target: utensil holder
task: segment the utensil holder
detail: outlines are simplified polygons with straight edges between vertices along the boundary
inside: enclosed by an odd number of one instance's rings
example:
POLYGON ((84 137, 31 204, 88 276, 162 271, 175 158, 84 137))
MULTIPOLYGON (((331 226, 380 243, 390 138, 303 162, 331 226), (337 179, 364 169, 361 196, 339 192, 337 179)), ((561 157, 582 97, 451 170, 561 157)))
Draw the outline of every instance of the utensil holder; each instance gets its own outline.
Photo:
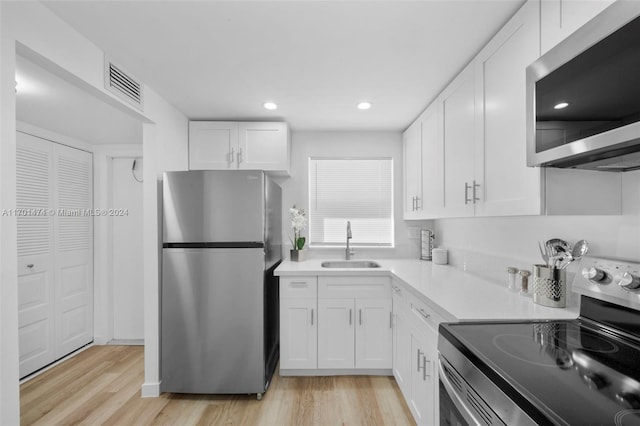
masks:
POLYGON ((566 274, 564 269, 560 269, 543 265, 533 265, 533 301, 537 304, 549 307, 566 307, 566 274))

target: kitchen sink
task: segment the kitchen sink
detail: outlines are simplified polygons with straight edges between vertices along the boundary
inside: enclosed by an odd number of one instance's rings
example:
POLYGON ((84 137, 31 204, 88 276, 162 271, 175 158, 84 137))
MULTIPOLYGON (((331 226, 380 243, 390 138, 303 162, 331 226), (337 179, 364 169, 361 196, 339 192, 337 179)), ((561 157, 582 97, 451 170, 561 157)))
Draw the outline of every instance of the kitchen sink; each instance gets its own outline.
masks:
POLYGON ((355 261, 325 261, 321 263, 321 266, 325 268, 378 268, 381 266, 377 262, 373 261, 363 260, 359 260, 355 261))

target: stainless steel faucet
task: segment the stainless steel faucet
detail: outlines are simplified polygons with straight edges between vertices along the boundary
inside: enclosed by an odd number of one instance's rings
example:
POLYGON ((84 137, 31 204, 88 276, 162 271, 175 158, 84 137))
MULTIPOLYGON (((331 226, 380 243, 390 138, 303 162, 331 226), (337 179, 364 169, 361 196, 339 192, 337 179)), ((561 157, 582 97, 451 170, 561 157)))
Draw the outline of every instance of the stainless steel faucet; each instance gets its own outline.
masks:
POLYGON ((350 247, 350 243, 349 241, 352 237, 351 226, 350 221, 347 221, 347 228, 346 245, 345 256, 345 260, 350 260, 351 255, 355 253, 354 252, 350 247))

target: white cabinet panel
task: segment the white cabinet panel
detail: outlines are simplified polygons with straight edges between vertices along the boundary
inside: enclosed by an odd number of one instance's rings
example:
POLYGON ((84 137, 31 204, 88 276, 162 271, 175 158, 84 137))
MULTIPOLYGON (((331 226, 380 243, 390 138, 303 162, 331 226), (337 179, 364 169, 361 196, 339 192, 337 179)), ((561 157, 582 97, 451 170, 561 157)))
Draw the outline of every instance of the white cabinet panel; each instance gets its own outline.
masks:
POLYGON ((288 171, 289 167, 289 155, 290 151, 289 146, 288 128, 285 123, 275 122, 241 122, 238 127, 239 133, 239 137, 238 152, 236 157, 239 168, 244 169, 273 170, 279 170, 288 171))
POLYGON ((421 149, 421 124, 419 120, 411 125, 403 134, 404 173, 404 219, 414 219, 418 217, 422 200, 422 169, 421 160, 422 156, 421 149))
POLYGON ((280 304, 280 368, 285 369, 313 369, 317 368, 317 299, 294 298, 296 299, 281 299, 280 304))
POLYGON ((189 168, 192 170, 216 170, 233 168, 237 167, 236 159, 238 135, 238 123, 234 122, 221 122, 199 121, 189 123, 189 168))
POLYGON ((358 317, 358 321, 355 338, 356 344, 355 364, 357 368, 372 368, 387 369, 392 367, 392 331, 391 300, 387 298, 385 299, 356 299, 355 306, 358 317))
POLYGON ((444 217, 456 217, 473 216, 474 207, 473 203, 474 181, 474 144, 476 135, 475 120, 476 108, 474 70, 473 63, 462 71, 456 78, 443 92, 438 99, 442 117, 441 121, 444 147, 444 217))
POLYGON ((354 356, 355 346, 355 322, 354 301, 351 299, 318 299, 318 368, 336 369, 343 368, 354 368, 355 362, 354 356))
POLYGON ((539 168, 526 167, 526 89, 525 68, 539 57, 539 20, 537 3, 528 1, 478 55, 475 61, 477 89, 477 98, 483 100, 477 109, 479 115, 476 154, 476 180, 483 183, 478 189, 478 200, 475 205, 475 216, 534 215, 541 213, 541 172, 539 168))
POLYGON ((261 170, 288 173, 290 160, 290 141, 288 124, 280 122, 228 122, 206 121, 191 121, 189 125, 189 169, 194 170, 211 170, 244 169, 261 170))
POLYGON ((543 54, 552 48, 615 1, 613 0, 541 0, 540 8, 541 24, 541 34, 540 41, 543 54))
POLYGON ((421 141, 422 155, 421 159, 422 175, 422 200, 420 204, 421 209, 419 213, 420 219, 436 218, 440 216, 444 208, 444 151, 442 135, 440 133, 440 117, 438 107, 438 103, 434 101, 419 118, 421 125, 421 141))

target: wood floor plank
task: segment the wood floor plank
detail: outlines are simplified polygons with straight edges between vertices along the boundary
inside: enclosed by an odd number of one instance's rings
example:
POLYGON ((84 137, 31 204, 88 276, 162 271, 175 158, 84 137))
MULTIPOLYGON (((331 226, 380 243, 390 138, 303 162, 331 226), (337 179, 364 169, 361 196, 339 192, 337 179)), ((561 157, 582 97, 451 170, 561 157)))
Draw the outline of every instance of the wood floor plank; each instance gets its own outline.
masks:
POLYGON ((258 402, 255 395, 202 395, 164 394, 157 398, 141 398, 140 389, 144 379, 144 348, 137 346, 94 346, 29 381, 21 384, 21 425, 178 425, 182 426, 201 425, 281 426, 286 425, 415 425, 393 377, 377 376, 283 377, 276 374, 262 400, 258 402))

